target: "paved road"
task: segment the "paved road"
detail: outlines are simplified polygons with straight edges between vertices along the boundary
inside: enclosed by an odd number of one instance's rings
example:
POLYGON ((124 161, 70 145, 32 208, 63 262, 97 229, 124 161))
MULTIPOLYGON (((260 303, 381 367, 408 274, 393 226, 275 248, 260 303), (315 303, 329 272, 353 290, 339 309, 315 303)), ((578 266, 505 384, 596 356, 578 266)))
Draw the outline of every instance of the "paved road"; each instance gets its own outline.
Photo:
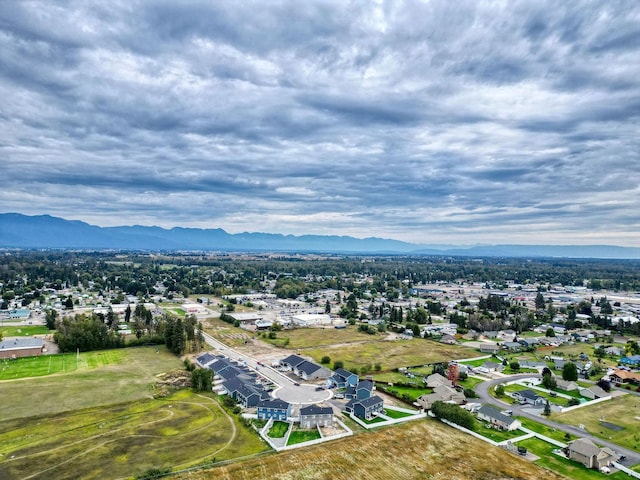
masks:
POLYGON ((505 402, 494 397, 489 394, 489 389, 498 384, 513 380, 527 378, 540 377, 532 374, 521 374, 487 381, 480 384, 475 387, 476 392, 482 402, 491 404, 501 409, 512 409, 515 415, 521 416, 564 432, 567 432, 575 436, 588 438, 596 443, 610 448, 620 455, 624 455, 628 458, 621 462, 624 466, 630 466, 640 463, 640 453, 623 447, 595 436, 586 431, 575 426, 555 422, 543 416, 530 413, 518 405, 505 402))
POLYGON ((321 402, 328 399, 333 395, 329 390, 315 391, 316 385, 307 385, 305 384, 295 385, 296 381, 292 379, 283 373, 269 366, 259 365, 257 360, 246 354, 233 349, 209 335, 205 333, 204 336, 206 343, 230 358, 244 362, 248 367, 252 368, 278 386, 274 392, 274 396, 295 405, 298 404, 311 404, 321 402))

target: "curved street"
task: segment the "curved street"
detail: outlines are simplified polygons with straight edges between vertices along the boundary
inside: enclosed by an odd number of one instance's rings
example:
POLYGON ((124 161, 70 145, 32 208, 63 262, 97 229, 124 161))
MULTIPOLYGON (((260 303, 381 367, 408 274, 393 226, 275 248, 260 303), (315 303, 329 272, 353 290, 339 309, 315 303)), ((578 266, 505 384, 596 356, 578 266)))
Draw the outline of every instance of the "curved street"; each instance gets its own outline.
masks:
POLYGON ((513 415, 526 418, 567 433, 580 437, 587 438, 597 444, 608 447, 615 451, 619 455, 624 455, 628 458, 618 463, 628 466, 634 465, 640 463, 640 453, 620 446, 616 444, 593 435, 586 431, 575 426, 555 422, 541 415, 536 415, 526 411, 519 405, 505 402, 494 397, 489 394, 489 389, 499 384, 514 380, 528 378, 540 378, 540 375, 528 374, 519 374, 497 379, 486 381, 477 385, 475 389, 481 402, 491 404, 502 410, 507 409, 513 410, 513 415))

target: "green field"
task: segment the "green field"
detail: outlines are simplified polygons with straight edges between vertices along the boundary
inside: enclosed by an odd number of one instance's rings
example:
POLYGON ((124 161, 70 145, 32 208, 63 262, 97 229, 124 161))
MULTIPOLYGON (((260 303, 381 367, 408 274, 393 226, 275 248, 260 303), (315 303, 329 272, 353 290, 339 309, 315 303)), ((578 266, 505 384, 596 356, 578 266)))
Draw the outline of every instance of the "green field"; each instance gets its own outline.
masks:
POLYGON ((2 419, 6 420, 21 417, 51 414, 90 407, 124 402, 151 397, 154 392, 153 386, 158 380, 157 375, 183 366, 182 362, 163 347, 138 347, 103 351, 88 354, 81 353, 80 357, 86 359, 86 367, 74 371, 23 379, 0 381, 0 405, 2 405, 2 419), (103 362, 102 366, 93 364, 103 362))
POLYGON ((611 440, 620 445, 640 452, 640 422, 638 415, 640 411, 640 397, 631 394, 627 394, 613 399, 561 414, 557 413, 552 414, 550 418, 555 421, 576 426, 582 424, 589 433, 604 439, 611 440), (603 421, 616 425, 618 429, 613 429, 601 423, 603 421))
POLYGON ((52 334, 53 332, 49 330, 46 326, 42 325, 36 325, 32 326, 4 326, 0 327, 0 334, 5 338, 9 337, 30 336, 38 335, 42 336, 52 334))
POLYGON ((417 398, 424 394, 432 393, 432 389, 424 387, 424 383, 423 386, 414 388, 402 386, 381 386, 381 390, 384 389, 384 391, 392 394, 397 397, 402 398, 406 400, 412 402, 416 402, 417 398))
POLYGON ((0 360, 0 380, 16 379, 28 377, 35 377, 53 374, 65 373, 105 366, 122 364, 130 360, 129 349, 114 349, 101 351, 83 352, 79 354, 73 353, 37 356, 20 358, 13 360, 0 360))
MULTIPOLYGON (((442 362, 465 356, 469 350, 459 346, 443 344, 424 339, 404 340, 386 340, 381 336, 369 336, 368 341, 353 343, 325 345, 321 347, 305 348, 298 349, 302 353, 310 356, 318 362, 327 354, 333 361, 340 360, 344 362, 345 368, 358 371, 363 367, 372 367, 379 363, 384 371, 400 367, 429 364, 436 362, 442 362)), ((293 340, 288 348, 292 348, 293 340)))
POLYGON ((178 469, 206 461, 230 459, 257 453, 268 449, 252 431, 238 424, 238 417, 228 415, 211 396, 194 394, 189 390, 182 390, 162 399, 151 399, 74 411, 44 418, 18 419, 0 422, 0 478, 19 479, 77 478, 90 479, 114 479, 133 476, 155 467, 178 469))

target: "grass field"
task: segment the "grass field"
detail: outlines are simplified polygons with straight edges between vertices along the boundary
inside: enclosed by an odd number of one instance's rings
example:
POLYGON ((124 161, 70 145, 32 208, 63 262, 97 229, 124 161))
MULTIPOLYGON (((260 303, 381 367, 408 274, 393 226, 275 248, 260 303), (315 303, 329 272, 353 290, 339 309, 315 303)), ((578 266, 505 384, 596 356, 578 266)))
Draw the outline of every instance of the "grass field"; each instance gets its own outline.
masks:
POLYGON ((129 350, 124 349, 109 350, 88 352, 37 356, 20 358, 13 360, 0 360, 0 380, 16 379, 20 378, 41 376, 60 373, 67 373, 104 366, 122 364, 130 360, 129 350))
POLYGON ((408 401, 413 402, 419 397, 424 394, 432 393, 432 389, 424 387, 413 388, 409 387, 399 386, 385 386, 381 387, 384 388, 384 391, 391 393, 397 397, 405 399, 408 401))
MULTIPOLYGON (((416 365, 421 365, 446 361, 464 356, 469 350, 459 346, 442 344, 425 339, 403 340, 386 340, 381 336, 368 336, 367 341, 347 343, 326 344, 319 347, 297 348, 303 353, 319 361, 327 354, 333 361, 340 360, 344 362, 345 368, 356 371, 365 366, 374 366, 380 363, 382 370, 390 370, 395 368, 416 365)), ((295 343, 292 339, 288 348, 295 348, 295 343)))
MULTIPOLYGON (((384 414, 388 417, 395 419, 408 417, 413 415, 410 413, 404 412, 388 408, 384 410, 384 414)), ((416 414, 418 413, 416 410, 416 414)))
POLYGON ((475 479, 490 480, 510 478, 524 480, 558 480, 564 477, 545 471, 527 461, 435 421, 429 420, 407 423, 342 439, 308 448, 293 450, 199 472, 185 473, 176 477, 181 480, 251 480, 268 478, 274 480, 332 479, 337 480, 387 480, 392 479, 415 480, 464 480, 475 479))
POLYGON ((246 330, 236 327, 217 318, 209 318, 203 322, 203 325, 205 332, 224 343, 232 348, 235 347, 243 346, 248 339, 252 338, 246 330))
POLYGON ((0 327, 0 333, 4 338, 11 337, 27 336, 40 335, 48 335, 52 333, 46 326, 40 325, 36 325, 32 326, 4 326, 0 327))
POLYGON ((156 347, 139 347, 96 352, 102 354, 101 358, 119 358, 114 364, 109 360, 107 365, 85 368, 70 372, 31 378, 23 378, 0 382, 0 402, 3 420, 38 415, 51 414, 101 405, 107 405, 151 397, 153 393, 153 386, 158 380, 156 375, 182 366, 182 362, 162 346, 156 354, 156 347))
POLYGON ((265 446, 252 431, 238 425, 237 418, 227 415, 217 401, 206 395, 197 395, 188 390, 181 390, 165 398, 151 399, 77 411, 51 416, 44 421, 41 417, 0 422, 0 478, 15 479, 81 478, 86 479, 114 479, 131 476, 158 467, 179 469, 211 459, 221 460, 254 454, 266 450, 265 446))
POLYGON ((628 394, 603 402, 562 414, 556 413, 552 414, 550 418, 555 421, 576 426, 582 424, 589 433, 604 439, 611 440, 620 445, 640 452, 640 421, 638 416, 640 412, 640 397, 628 394), (599 422, 603 420, 623 428, 620 430, 616 430, 605 427, 599 422))

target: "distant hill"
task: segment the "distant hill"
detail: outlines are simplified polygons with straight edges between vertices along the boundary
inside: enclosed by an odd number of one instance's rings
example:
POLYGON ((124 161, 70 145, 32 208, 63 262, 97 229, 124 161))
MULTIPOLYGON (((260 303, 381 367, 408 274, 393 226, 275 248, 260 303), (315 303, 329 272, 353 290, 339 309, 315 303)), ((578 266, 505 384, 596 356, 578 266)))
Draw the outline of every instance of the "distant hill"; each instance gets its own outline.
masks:
POLYGON ((0 247, 29 249, 34 248, 148 250, 266 251, 398 254, 488 257, 551 257, 640 259, 640 248, 600 245, 580 246, 524 245, 501 245, 464 247, 419 245, 395 240, 372 237, 362 239, 346 236, 304 235, 300 236, 264 233, 248 233, 230 234, 222 229, 171 228, 140 226, 101 227, 78 221, 73 221, 47 215, 30 216, 14 213, 0 214, 0 247))

